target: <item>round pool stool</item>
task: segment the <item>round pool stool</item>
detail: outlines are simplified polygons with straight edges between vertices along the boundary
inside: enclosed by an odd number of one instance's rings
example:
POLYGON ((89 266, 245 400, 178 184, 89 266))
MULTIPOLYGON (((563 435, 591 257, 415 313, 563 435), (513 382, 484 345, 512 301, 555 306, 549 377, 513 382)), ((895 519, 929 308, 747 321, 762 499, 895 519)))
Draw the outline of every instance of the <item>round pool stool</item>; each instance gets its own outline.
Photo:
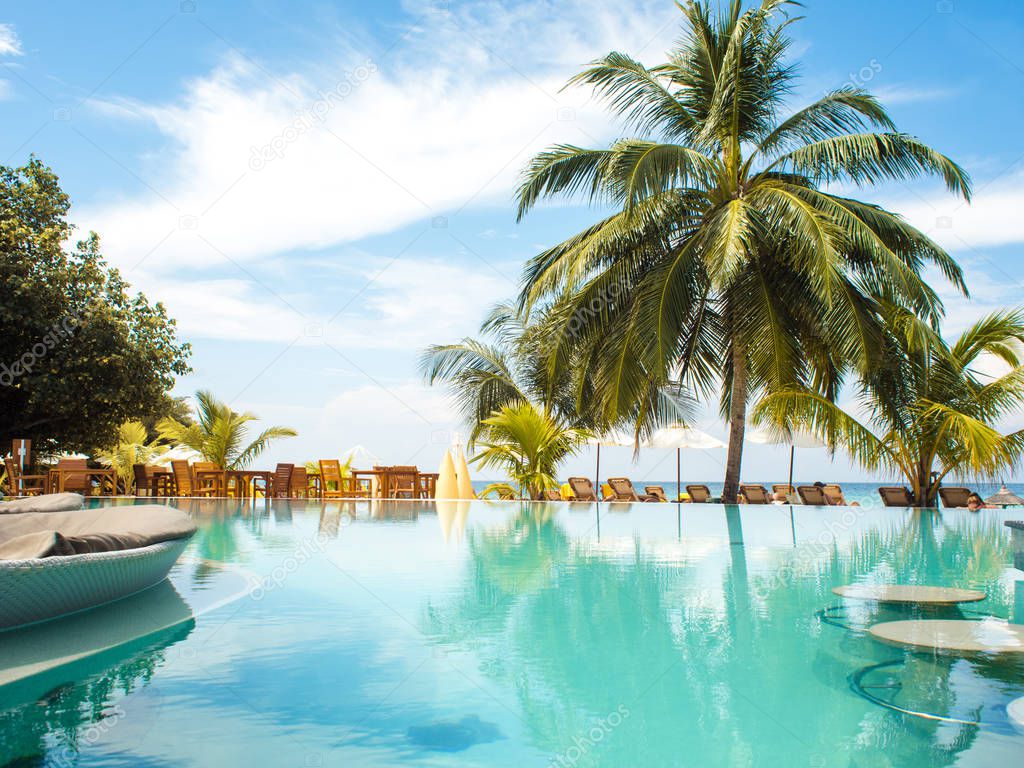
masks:
POLYGON ((892 604, 908 604, 945 606, 971 602, 978 602, 986 599, 986 593, 976 590, 930 586, 879 584, 855 584, 833 588, 834 593, 845 598, 892 604))
POLYGON ((1011 724, 1018 733, 1024 735, 1024 696, 1011 702, 1007 708, 1008 717, 1011 724))
POLYGON ((971 653, 1006 654, 1024 654, 1024 625, 1015 625, 999 619, 989 618, 979 621, 951 620, 908 620, 879 623, 869 628, 869 633, 877 639, 887 643, 930 650, 971 653))

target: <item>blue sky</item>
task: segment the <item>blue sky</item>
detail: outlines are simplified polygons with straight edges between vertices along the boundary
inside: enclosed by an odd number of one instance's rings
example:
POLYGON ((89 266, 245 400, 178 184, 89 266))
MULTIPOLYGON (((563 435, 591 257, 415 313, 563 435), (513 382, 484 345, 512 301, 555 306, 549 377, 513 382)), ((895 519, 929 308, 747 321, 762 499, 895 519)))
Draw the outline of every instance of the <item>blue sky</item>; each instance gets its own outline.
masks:
MULTIPOLYGON (((599 146, 622 130, 584 91, 559 89, 582 64, 611 50, 624 50, 653 65, 677 35, 679 14, 669 0, 612 1, 298 3, 194 2, 5 4, 0 11, 0 164, 21 164, 33 152, 57 171, 74 202, 72 216, 81 231, 98 230, 107 256, 138 289, 166 304, 194 349, 193 374, 179 382, 181 395, 205 387, 267 421, 295 426, 301 437, 278 444, 265 461, 333 456, 358 442, 389 462, 434 467, 457 426, 443 392, 423 388, 415 365, 423 346, 471 334, 490 305, 514 294, 521 264, 527 257, 592 221, 599 213, 574 205, 547 206, 517 226, 511 202, 517 173, 531 154, 556 141, 599 146)), ((897 209, 947 247, 966 268, 973 297, 965 302, 941 286, 953 332, 983 312, 1021 302, 1024 231, 1024 99, 1024 6, 993 0, 865 0, 855 4, 807 0, 804 20, 793 28, 802 75, 794 105, 851 82, 880 95, 903 130, 919 136, 965 165, 975 178, 976 202, 967 207, 930 183, 887 186, 862 195, 897 209)), ((609 450, 609 468, 643 478, 673 476, 674 459, 649 451, 632 468, 628 449, 609 450)), ((750 445, 744 476, 765 481, 782 476, 784 450, 750 445)), ((804 479, 861 477, 846 461, 807 453, 804 479)), ((718 479, 725 456, 714 452, 687 456, 689 478, 718 479)), ((721 436, 725 431, 709 410, 699 426, 721 436)), ((593 460, 584 454, 566 470, 587 470, 593 460)))

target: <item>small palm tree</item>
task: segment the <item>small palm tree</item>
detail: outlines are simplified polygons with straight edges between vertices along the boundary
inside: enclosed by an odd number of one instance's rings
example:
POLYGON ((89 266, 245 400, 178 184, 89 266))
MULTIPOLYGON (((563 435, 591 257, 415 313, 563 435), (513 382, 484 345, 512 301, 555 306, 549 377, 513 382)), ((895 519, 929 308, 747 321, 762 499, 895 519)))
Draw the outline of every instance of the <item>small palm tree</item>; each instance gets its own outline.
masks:
POLYGON ((755 408, 755 420, 785 429, 802 428, 815 432, 831 445, 844 447, 865 469, 891 471, 903 477, 911 489, 916 506, 934 507, 941 482, 950 475, 992 478, 1015 465, 1024 453, 1024 430, 1003 436, 995 427, 1001 418, 1024 405, 1024 310, 999 312, 979 320, 951 346, 927 323, 906 310, 891 308, 882 362, 860 382, 860 403, 871 416, 863 423, 814 391, 796 388, 770 394, 755 408), (983 359, 999 359, 1011 369, 998 378, 984 377, 974 367, 983 359))
POLYGON ((871 369, 881 323, 877 298, 899 303, 936 322, 943 311, 937 294, 922 280, 923 267, 934 264, 957 289, 965 290, 960 268, 941 247, 897 215, 871 203, 836 194, 836 183, 858 187, 937 175, 952 193, 970 198, 970 178, 956 163, 912 136, 900 132, 877 99, 860 88, 845 86, 788 115, 796 68, 787 58, 790 0, 762 0, 745 11, 742 0, 731 0, 719 14, 709 2, 682 2, 683 34, 665 63, 650 68, 626 54, 612 51, 570 81, 591 87, 636 134, 601 149, 560 144, 536 156, 527 167, 518 194, 519 219, 545 198, 577 195, 613 210, 610 216, 534 257, 528 264, 520 302, 524 309, 564 301, 563 317, 586 320, 544 353, 550 362, 567 358, 566 347, 583 348, 598 410, 613 423, 647 393, 677 379, 699 396, 710 396, 721 382, 721 410, 731 424, 723 500, 736 501, 748 402, 764 392, 801 382, 834 399, 849 368, 871 369))
MULTIPOLYGON (((507 474, 516 488, 519 496, 536 499, 547 489, 557 487, 556 473, 560 464, 585 444, 591 434, 588 430, 571 427, 528 402, 503 407, 481 423, 480 434, 476 444, 479 451, 470 461, 484 468, 499 468, 507 474)), ((507 492, 509 484, 499 483, 485 489, 484 494, 492 491, 507 492)))
POLYGON ((141 421, 128 421, 119 426, 116 444, 108 449, 97 449, 94 453, 95 458, 102 464, 116 470, 117 477, 123 481, 126 493, 130 493, 134 490, 135 482, 133 467, 136 464, 147 464, 168 450, 168 446, 160 444, 160 437, 147 442, 148 432, 146 426, 141 421))
POLYGON ((276 426, 265 429, 253 440, 246 445, 247 424, 258 419, 253 413, 236 413, 225 403, 216 399, 210 391, 197 391, 196 424, 184 424, 172 418, 164 418, 157 425, 161 438, 183 445, 200 453, 207 460, 224 469, 240 469, 246 467, 276 439, 297 436, 295 430, 287 427, 276 426))

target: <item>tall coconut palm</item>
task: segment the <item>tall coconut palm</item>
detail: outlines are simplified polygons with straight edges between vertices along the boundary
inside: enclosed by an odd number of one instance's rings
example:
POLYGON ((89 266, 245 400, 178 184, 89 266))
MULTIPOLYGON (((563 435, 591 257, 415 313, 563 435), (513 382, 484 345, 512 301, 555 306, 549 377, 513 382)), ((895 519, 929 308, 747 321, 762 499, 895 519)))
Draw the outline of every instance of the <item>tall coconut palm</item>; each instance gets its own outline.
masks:
POLYGON ((940 485, 949 475, 991 477, 1014 466, 1024 454, 1024 430, 1005 435, 996 430, 999 420, 1024 405, 1024 310, 1001 312, 983 318, 963 333, 955 343, 949 345, 929 324, 905 310, 892 307, 881 363, 863 377, 859 387, 859 403, 869 416, 862 422, 813 390, 787 389, 768 395, 755 409, 755 419, 787 428, 800 427, 815 432, 832 445, 844 447, 867 470, 893 472, 904 478, 912 491, 916 507, 935 507, 940 485), (994 379, 978 372, 977 365, 986 360, 1000 360, 1009 370, 994 379))
MULTIPOLYGON (((503 407, 482 422, 477 444, 479 451, 470 461, 484 468, 502 469, 515 485, 516 495, 536 500, 544 490, 557 486, 556 472, 560 464, 583 446, 591 435, 589 431, 569 426, 530 403, 521 403, 503 407)), ((512 490, 503 483, 498 491, 512 490)))
POLYGON ((201 390, 196 393, 196 424, 184 424, 172 418, 162 419, 157 425, 161 438, 183 445, 201 453, 205 459, 224 469, 239 469, 247 466, 266 449, 273 440, 297 435, 296 431, 287 427, 276 426, 265 429, 246 445, 248 431, 247 424, 257 420, 257 416, 249 412, 239 413, 232 410, 227 403, 220 401, 210 392, 201 390))
POLYGON ((896 128, 881 104, 866 91, 847 85, 784 117, 794 85, 795 69, 786 59, 789 0, 764 0, 749 10, 735 0, 720 14, 703 1, 682 3, 683 37, 665 63, 649 68, 624 53, 612 52, 585 69, 570 82, 591 87, 641 138, 623 138, 600 150, 560 144, 536 156, 528 165, 517 194, 520 219, 545 197, 581 196, 614 211, 603 220, 534 257, 526 267, 520 302, 525 311, 556 300, 567 305, 565 316, 579 318, 570 308, 599 308, 586 314, 587 320, 546 352, 551 361, 566 356, 565 347, 584 348, 598 408, 612 422, 641 392, 676 379, 706 397, 721 383, 721 409, 730 422, 730 442, 723 499, 735 501, 740 473, 747 406, 751 397, 798 381, 833 399, 852 367, 868 371, 881 338, 879 299, 905 306, 936 324, 943 305, 920 275, 929 263, 966 294, 960 268, 938 245, 893 212, 837 193, 835 185, 863 186, 937 175, 951 192, 970 199, 970 179, 956 163, 896 128))

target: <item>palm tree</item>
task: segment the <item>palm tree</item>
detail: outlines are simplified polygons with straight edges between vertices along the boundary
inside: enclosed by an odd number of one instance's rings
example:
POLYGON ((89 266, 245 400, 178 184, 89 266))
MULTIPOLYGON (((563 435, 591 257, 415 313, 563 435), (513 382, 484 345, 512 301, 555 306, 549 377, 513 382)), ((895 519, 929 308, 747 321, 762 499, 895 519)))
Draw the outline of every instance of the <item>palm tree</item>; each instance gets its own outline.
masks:
POLYGON ((246 467, 276 439, 297 436, 295 430, 287 427, 276 426, 265 429, 252 441, 246 445, 248 423, 257 420, 257 416, 249 412, 239 413, 232 410, 227 404, 216 399, 212 392, 200 390, 196 393, 197 411, 195 424, 185 424, 169 417, 161 420, 157 425, 161 438, 183 445, 200 453, 207 460, 224 469, 238 469, 246 467))
POLYGON ((708 2, 684 2, 684 35, 666 63, 650 68, 617 51, 593 63, 569 83, 590 86, 642 138, 623 138, 600 150, 559 144, 531 160, 517 194, 520 219, 545 197, 581 196, 615 211, 592 226, 534 257, 527 265, 519 304, 524 311, 560 301, 563 316, 585 320, 545 353, 550 361, 566 357, 566 347, 583 350, 599 410, 612 422, 642 393, 676 380, 706 398, 722 383, 721 410, 731 423, 724 500, 735 501, 739 482, 747 404, 753 396, 799 382, 833 400, 850 369, 869 370, 881 336, 880 299, 909 308, 936 324, 943 304, 920 276, 925 265, 934 264, 954 286, 966 293, 960 268, 937 244, 889 210, 835 193, 836 182, 860 186, 937 175, 951 192, 970 199, 970 178, 956 163, 907 134, 899 133, 881 104, 863 89, 846 86, 783 118, 794 83, 794 67, 786 61, 789 0, 765 0, 745 12, 741 0, 733 0, 725 13, 713 12, 708 2))
POLYGON ((950 346, 929 324, 905 310, 892 307, 880 365, 864 376, 859 386, 859 402, 870 416, 864 423, 812 390, 795 388, 770 394, 755 408, 755 419, 785 428, 801 427, 817 433, 831 445, 844 447, 856 461, 869 470, 885 470, 899 474, 909 484, 916 506, 935 507, 939 486, 949 474, 993 477, 1015 465, 1024 453, 1024 430, 1003 436, 995 427, 1000 419, 1024 404, 1024 359, 1020 350, 1024 342, 1024 310, 999 312, 981 319, 950 346), (1011 369, 1000 377, 985 377, 975 369, 978 363, 987 359, 1000 360, 1011 369))
MULTIPOLYGON (((505 471, 515 485, 517 494, 532 499, 538 499, 544 490, 557 486, 556 472, 560 464, 585 444, 591 433, 586 430, 569 426, 530 403, 521 403, 503 407, 482 422, 477 445, 480 450, 470 461, 484 468, 499 468, 505 471)), ((484 491, 509 491, 507 484, 495 484, 484 491)))
POLYGON ((108 449, 98 449, 94 451, 95 457, 101 464, 114 468, 118 478, 124 482, 126 493, 130 494, 134 488, 135 481, 133 469, 134 464, 145 464, 158 457, 169 448, 165 445, 160 445, 160 437, 149 442, 146 425, 139 421, 128 421, 119 426, 116 444, 108 449))

